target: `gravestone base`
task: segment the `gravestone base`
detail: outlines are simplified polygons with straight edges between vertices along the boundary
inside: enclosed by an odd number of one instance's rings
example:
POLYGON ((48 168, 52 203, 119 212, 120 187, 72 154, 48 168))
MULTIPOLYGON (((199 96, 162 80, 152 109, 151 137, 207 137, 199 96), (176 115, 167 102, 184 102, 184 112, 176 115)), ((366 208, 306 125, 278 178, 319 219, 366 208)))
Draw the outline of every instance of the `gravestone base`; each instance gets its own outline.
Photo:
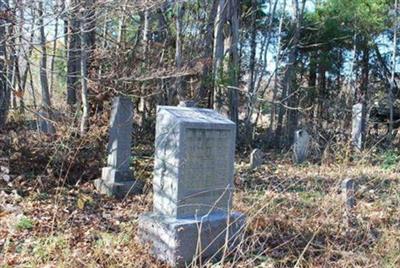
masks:
POLYGON ((143 186, 142 182, 137 180, 133 180, 131 172, 122 172, 115 169, 111 167, 106 167, 102 169, 102 178, 94 180, 95 188, 103 194, 114 197, 118 198, 122 198, 129 194, 140 194, 142 190, 143 186))
POLYGON ((229 219, 225 213, 213 213, 207 216, 203 216, 178 219, 172 217, 168 217, 155 213, 147 213, 140 216, 139 221, 139 235, 142 242, 151 242, 153 253, 156 257, 172 266, 185 267, 198 257, 204 260, 216 259, 220 258, 227 244, 229 250, 237 246, 241 238, 241 234, 244 229, 245 221, 245 216, 238 212, 231 212, 229 219), (228 244, 226 241, 227 229, 229 229, 228 238, 228 244), (229 228, 226 227, 229 222, 229 228))

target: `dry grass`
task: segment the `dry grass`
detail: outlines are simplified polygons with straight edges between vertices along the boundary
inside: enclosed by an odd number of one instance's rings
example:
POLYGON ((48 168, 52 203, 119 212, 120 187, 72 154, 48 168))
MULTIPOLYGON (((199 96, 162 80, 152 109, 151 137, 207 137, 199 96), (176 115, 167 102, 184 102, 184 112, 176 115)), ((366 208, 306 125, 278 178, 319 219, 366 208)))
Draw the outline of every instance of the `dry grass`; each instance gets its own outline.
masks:
MULTIPOLYGON (((247 225, 239 247, 233 252, 227 252, 222 266, 229 267, 400 267, 400 176, 395 168, 391 171, 382 169, 379 164, 373 165, 363 162, 359 164, 353 163, 293 166, 286 158, 270 160, 255 171, 248 170, 246 163, 237 165, 236 183, 237 189, 234 198, 234 209, 247 214, 247 225), (356 197, 357 203, 354 213, 358 223, 355 228, 348 227, 344 218, 344 205, 339 191, 341 181, 349 176, 357 183, 356 197)), ((145 194, 118 201, 97 194, 91 182, 87 181, 75 186, 64 184, 65 173, 48 172, 38 178, 37 169, 29 178, 20 176, 9 183, 0 182, 0 266, 5 267, 160 267, 164 265, 150 255, 148 246, 140 243, 137 238, 137 220, 139 215, 152 208, 151 176, 152 164, 151 147, 141 144, 136 147, 135 176, 147 182, 145 194)), ((71 161, 70 154, 56 154, 61 161, 52 158, 54 163, 62 164, 71 161)), ((88 148, 100 148, 87 141, 73 146, 84 144, 83 157, 89 152, 88 148)), ((57 142, 51 141, 55 148, 61 148, 67 138, 60 138, 57 142)), ((22 148, 26 148, 20 142, 15 142, 22 148)), ((82 161, 77 167, 88 164, 82 161)), ((219 265, 207 263, 203 266, 219 265)), ((31 166, 36 163, 30 159, 31 166)), ((90 133, 95 137, 98 133, 90 133)), ((94 166, 101 165, 99 161, 94 166)))

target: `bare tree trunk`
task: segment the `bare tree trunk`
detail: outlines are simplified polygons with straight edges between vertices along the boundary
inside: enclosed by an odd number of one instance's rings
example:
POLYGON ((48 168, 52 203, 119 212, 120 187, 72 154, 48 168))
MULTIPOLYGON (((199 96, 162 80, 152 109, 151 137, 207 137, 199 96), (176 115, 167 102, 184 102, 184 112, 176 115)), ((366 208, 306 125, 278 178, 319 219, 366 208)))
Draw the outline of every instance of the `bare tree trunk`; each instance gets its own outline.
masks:
POLYGON ((17 107, 16 84, 16 41, 14 27, 16 22, 12 22, 14 20, 15 16, 15 1, 12 1, 13 6, 7 1, 9 8, 8 12, 9 12, 11 19, 9 26, 7 27, 8 31, 8 40, 9 38, 8 53, 9 58, 8 60, 9 64, 7 65, 8 69, 7 71, 8 77, 8 81, 11 93, 11 104, 14 109, 18 108, 17 107))
POLYGON ((288 61, 288 68, 284 80, 284 84, 286 88, 288 95, 288 105, 292 108, 288 110, 287 121, 287 141, 286 145, 292 145, 294 137, 294 133, 298 125, 298 112, 297 108, 298 104, 298 95, 295 91, 299 90, 296 86, 296 76, 295 67, 297 62, 298 46, 300 36, 300 32, 303 12, 305 3, 306 0, 303 0, 301 8, 298 0, 293 0, 293 6, 295 15, 294 20, 295 29, 292 41, 292 48, 289 54, 288 61))
POLYGON ((42 91, 42 108, 46 111, 48 112, 51 107, 51 101, 50 97, 49 90, 47 75, 47 57, 46 42, 45 31, 44 27, 43 2, 39 0, 38 5, 38 14, 39 18, 38 19, 40 30, 40 42, 41 50, 40 73, 40 79, 42 91))
POLYGON ((286 104, 292 109, 286 110, 287 108, 282 105, 279 112, 278 119, 278 123, 275 137, 277 146, 281 145, 282 128, 283 116, 284 112, 287 112, 287 120, 286 122, 287 126, 286 130, 287 138, 285 141, 285 145, 288 145, 292 143, 294 135, 294 131, 297 126, 297 110, 293 109, 297 107, 297 99, 295 95, 294 83, 296 79, 296 75, 294 69, 296 62, 298 48, 297 47, 299 41, 302 12, 304 8, 305 0, 303 0, 303 6, 300 10, 298 0, 293 0, 292 4, 294 11, 294 16, 292 22, 295 27, 292 39, 291 40, 291 48, 288 56, 288 60, 284 77, 283 84, 283 92, 281 100, 283 103, 281 104, 286 104))
MULTIPOLYGON (((308 86, 308 90, 316 94, 317 88, 317 52, 313 51, 312 51, 309 56, 310 60, 309 67, 308 86)), ((317 114, 318 108, 318 104, 317 104, 313 102, 313 109, 310 110, 310 114, 309 115, 310 117, 313 121, 313 131, 317 131, 318 122, 318 112, 317 114)))
MULTIPOLYGON (((13 55, 12 56, 13 60, 14 70, 12 82, 16 97, 18 97, 19 101, 19 112, 23 115, 25 107, 24 100, 24 91, 22 87, 21 74, 20 70, 19 57, 22 45, 22 33, 23 29, 22 25, 23 17, 23 12, 20 1, 14 1, 14 13, 13 15, 17 22, 18 12, 19 10, 20 12, 19 16, 22 23, 19 23, 19 27, 17 28, 17 24, 12 26, 12 34, 13 34, 11 38, 12 42, 12 48, 11 50, 13 55)), ((15 102, 16 100, 15 96, 14 98, 15 102)), ((16 103, 14 107, 17 107, 16 103)))
MULTIPOLYGON (((7 82, 7 69, 5 60, 6 58, 6 39, 7 21, 7 17, 1 15, 0 20, 0 130, 4 128, 9 110, 10 102, 10 91, 7 82)), ((2 14, 5 14, 8 9, 8 4, 4 1, 0 1, 0 10, 2 14)))
POLYGON ((68 7, 69 11, 68 30, 68 46, 67 69, 67 101, 68 105, 72 108, 74 107, 77 101, 77 89, 79 81, 80 67, 80 38, 79 33, 80 29, 79 22, 77 15, 79 9, 78 0, 71 0, 71 6, 68 7))
POLYGON ((251 141, 253 130, 252 119, 253 107, 255 104, 257 96, 255 90, 255 66, 256 48, 257 44, 256 40, 257 34, 257 10, 258 0, 251 0, 251 22, 252 28, 250 40, 250 54, 249 67, 250 75, 248 85, 248 98, 246 106, 245 127, 245 134, 244 136, 246 140, 246 144, 249 144, 251 141))
POLYGON ((238 107, 238 102, 239 70, 239 56, 238 52, 239 34, 239 0, 231 0, 229 3, 229 15, 228 17, 230 21, 230 57, 229 61, 230 87, 228 87, 229 115, 230 120, 237 124, 236 125, 238 128, 238 114, 239 116, 238 107))
MULTIPOLYGON (((200 87, 198 93, 196 97, 196 101, 200 101, 204 99, 207 95, 207 93, 213 93, 211 89, 213 85, 212 70, 213 45, 213 39, 214 31, 213 22, 215 18, 217 12, 218 4, 218 0, 214 0, 208 17, 208 21, 206 27, 204 40, 205 40, 204 52, 203 57, 204 63, 203 61, 202 75, 200 87)), ((208 107, 212 108, 211 99, 212 101, 212 96, 209 94, 209 98, 208 107)))
MULTIPOLYGON (((176 46, 175 55, 176 71, 179 73, 181 69, 182 63, 182 42, 181 38, 182 34, 182 19, 184 11, 184 7, 182 3, 177 3, 176 28, 176 46)), ((187 96, 187 92, 186 91, 183 87, 182 79, 179 75, 175 81, 178 98, 179 101, 185 101, 187 96)))
MULTIPOLYGON (((149 12, 150 11, 146 10, 143 13, 142 20, 143 24, 142 37, 141 43, 142 42, 144 58, 144 64, 143 62, 144 67, 147 66, 148 60, 148 48, 149 26, 149 12)), ((141 120, 140 125, 144 128, 147 117, 147 109, 148 111, 147 102, 147 97, 148 99, 147 92, 145 82, 143 82, 140 88, 141 92, 140 101, 140 105, 139 109, 141 114, 141 120)), ((168 100, 169 104, 170 106, 170 100, 168 100)))
POLYGON ((358 92, 358 97, 357 95, 358 102, 362 103, 364 104, 361 115, 361 129, 362 149, 365 145, 366 138, 367 132, 367 113, 368 95, 369 73, 369 51, 368 40, 366 39, 364 40, 363 41, 363 51, 361 63, 361 80, 360 89, 358 92))
MULTIPOLYGON (((51 101, 49 92, 49 88, 47 76, 47 57, 46 42, 44 20, 43 5, 43 1, 41 0, 38 3, 38 20, 40 31, 40 40, 41 52, 40 71, 41 93, 42 97, 41 104, 42 111, 45 115, 49 120, 51 117, 51 101)), ((47 123, 47 133, 53 133, 55 132, 54 128, 51 123, 47 123)))
POLYGON ((224 35, 223 30, 226 18, 226 6, 227 4, 225 0, 219 0, 217 11, 214 23, 214 32, 213 59, 214 85, 213 94, 213 98, 211 102, 215 110, 220 111, 222 110, 223 99, 222 92, 220 85, 223 74, 223 67, 222 62, 223 64, 224 50, 224 35))
MULTIPOLYGON (((56 54, 58 35, 58 24, 59 22, 58 15, 55 19, 54 37, 52 51, 53 52, 50 65, 50 92, 52 96, 54 93, 54 76, 55 70, 54 72, 56 54)), ((58 0, 56 0, 55 3, 55 10, 58 10, 59 8, 58 0)))
POLYGON ((36 93, 36 91, 35 93, 33 78, 32 73, 30 67, 28 71, 29 72, 30 84, 31 91, 32 97, 33 105, 36 111, 37 108, 36 93))
POLYGON ((65 59, 68 60, 68 55, 69 33, 69 24, 68 13, 66 9, 67 8, 66 5, 65 1, 61 1, 61 11, 63 14, 62 18, 64 26, 63 28, 64 38, 64 39, 65 59))
POLYGON ((121 49, 125 49, 126 45, 126 27, 127 29, 126 22, 126 13, 125 15, 126 9, 126 1, 124 1, 122 5, 122 14, 120 19, 119 20, 118 40, 118 44, 121 49))
POLYGON ((87 84, 88 76, 88 56, 89 42, 88 38, 89 32, 88 25, 88 12, 84 10, 81 23, 81 32, 80 36, 81 42, 81 86, 82 110, 82 116, 81 120, 80 131, 81 135, 84 135, 87 131, 88 127, 89 115, 88 90, 88 82, 87 84))
POLYGON ((394 100, 393 95, 393 91, 395 87, 395 78, 396 68, 397 36, 397 10, 398 0, 395 0, 394 7, 394 22, 393 31, 394 33, 393 38, 392 67, 390 85, 388 94, 389 112, 389 121, 388 142, 391 144, 393 137, 393 115, 394 117, 393 104, 394 100))
MULTIPOLYGON (((271 134, 273 129, 276 115, 277 105, 275 103, 277 96, 279 84, 279 68, 281 56, 280 57, 281 51, 281 42, 282 34, 283 22, 286 6, 286 0, 284 0, 283 6, 280 17, 278 31, 277 52, 275 58, 275 65, 274 82, 272 100, 273 101, 272 108, 270 116, 270 125, 269 127, 271 134)), ((280 125, 281 126, 282 124, 282 120, 281 118, 280 125)))

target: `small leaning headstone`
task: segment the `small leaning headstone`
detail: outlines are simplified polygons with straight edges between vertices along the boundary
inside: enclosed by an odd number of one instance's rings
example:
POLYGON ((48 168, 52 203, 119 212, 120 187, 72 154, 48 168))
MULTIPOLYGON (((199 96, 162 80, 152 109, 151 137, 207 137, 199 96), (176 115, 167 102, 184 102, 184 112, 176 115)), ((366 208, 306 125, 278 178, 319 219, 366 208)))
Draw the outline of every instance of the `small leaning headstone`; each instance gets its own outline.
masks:
POLYGON ((95 180, 95 186, 100 192, 114 197, 120 198, 125 196, 128 194, 137 194, 141 192, 143 184, 138 181, 135 181, 133 177, 133 173, 130 168, 133 119, 133 103, 128 97, 115 97, 112 104, 111 118, 110 122, 109 141, 107 149, 108 156, 107 161, 107 166, 102 169, 102 178, 95 180))
POLYGON ((38 119, 37 120, 37 127, 38 131, 44 133, 49 134, 53 134, 55 133, 55 129, 53 124, 49 119, 49 115, 48 113, 43 111, 39 111, 37 115, 38 119))
POLYGON ((345 211, 344 220, 346 225, 351 226, 355 226, 356 222, 353 210, 354 210, 356 204, 355 193, 355 184, 353 179, 348 178, 344 180, 343 180, 341 185, 341 189, 343 197, 343 201, 345 206, 345 211))
POLYGON ((307 159, 309 152, 309 150, 310 136, 306 130, 302 129, 295 131, 293 150, 293 159, 296 164, 304 163, 303 162, 307 159))
POLYGON ((365 123, 363 119, 363 115, 364 111, 365 108, 363 103, 358 103, 354 105, 353 104, 352 113, 352 131, 351 135, 352 139, 352 145, 359 150, 362 150, 365 138, 364 127, 365 129, 365 123))
POLYGON ((261 150, 257 148, 252 151, 250 155, 250 169, 254 169, 262 165, 264 156, 264 154, 261 150))
POLYGON ((192 261, 220 256, 225 249, 231 249, 237 244, 239 235, 243 229, 245 218, 240 212, 231 212, 232 202, 236 127, 234 123, 213 110, 194 108, 159 106, 157 110, 155 149, 155 161, 153 186, 154 192, 153 212, 141 215, 139 219, 139 233, 142 241, 151 242, 153 252, 158 259, 165 261, 172 266, 183 266, 190 265, 192 261))

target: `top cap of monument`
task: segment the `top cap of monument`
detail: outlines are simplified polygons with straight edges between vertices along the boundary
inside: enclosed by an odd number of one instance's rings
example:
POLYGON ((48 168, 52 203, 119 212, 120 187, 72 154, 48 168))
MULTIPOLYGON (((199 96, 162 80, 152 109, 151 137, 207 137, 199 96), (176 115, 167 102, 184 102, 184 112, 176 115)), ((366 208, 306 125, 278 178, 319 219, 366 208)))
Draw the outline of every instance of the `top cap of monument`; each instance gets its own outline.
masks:
POLYGON ((185 107, 167 106, 157 106, 157 114, 167 114, 173 118, 175 122, 190 123, 198 123, 211 124, 226 125, 226 127, 234 127, 235 123, 225 117, 214 110, 210 109, 200 108, 185 107))

